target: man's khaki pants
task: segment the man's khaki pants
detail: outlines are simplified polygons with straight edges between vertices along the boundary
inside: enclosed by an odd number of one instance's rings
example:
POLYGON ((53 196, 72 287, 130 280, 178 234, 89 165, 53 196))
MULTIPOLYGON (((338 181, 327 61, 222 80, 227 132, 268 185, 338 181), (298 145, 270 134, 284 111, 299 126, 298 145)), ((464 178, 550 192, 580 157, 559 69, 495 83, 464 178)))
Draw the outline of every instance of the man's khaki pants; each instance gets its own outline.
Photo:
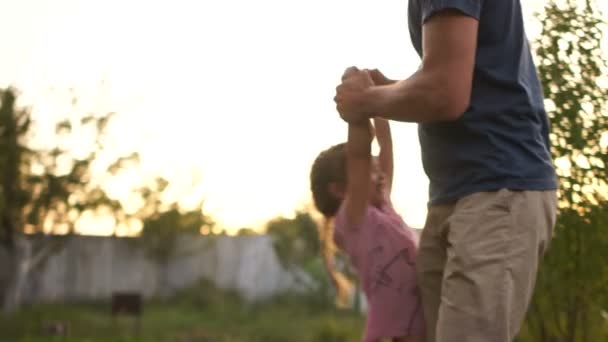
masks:
POLYGON ((538 266, 551 240, 555 222, 557 203, 555 191, 511 191, 504 189, 499 191, 476 193, 463 198, 453 204, 432 206, 429 210, 427 221, 421 236, 417 262, 417 272, 427 326, 427 342, 512 342, 520 329, 533 292, 538 266))

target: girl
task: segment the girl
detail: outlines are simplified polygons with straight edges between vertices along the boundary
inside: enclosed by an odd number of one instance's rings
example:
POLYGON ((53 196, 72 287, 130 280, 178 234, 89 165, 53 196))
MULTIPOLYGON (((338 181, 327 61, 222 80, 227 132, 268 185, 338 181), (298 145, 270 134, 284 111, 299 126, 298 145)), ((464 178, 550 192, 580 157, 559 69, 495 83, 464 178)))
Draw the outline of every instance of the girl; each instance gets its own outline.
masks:
MULTIPOLYGON (((415 278, 415 262, 417 239, 415 234, 394 210, 390 200, 393 174, 392 144, 389 123, 383 119, 373 119, 380 152, 377 159, 371 157, 371 145, 374 129, 369 121, 348 125, 348 143, 338 144, 324 151, 316 158, 311 171, 311 188, 316 208, 323 214, 327 221, 333 220, 335 229, 333 239, 336 245, 346 253, 359 276, 368 302, 368 313, 364 341, 375 342, 389 337, 393 341, 420 342, 424 337, 424 321, 415 278)), ((326 265, 336 286, 341 286, 341 279, 331 264, 331 257, 325 254, 326 265)))

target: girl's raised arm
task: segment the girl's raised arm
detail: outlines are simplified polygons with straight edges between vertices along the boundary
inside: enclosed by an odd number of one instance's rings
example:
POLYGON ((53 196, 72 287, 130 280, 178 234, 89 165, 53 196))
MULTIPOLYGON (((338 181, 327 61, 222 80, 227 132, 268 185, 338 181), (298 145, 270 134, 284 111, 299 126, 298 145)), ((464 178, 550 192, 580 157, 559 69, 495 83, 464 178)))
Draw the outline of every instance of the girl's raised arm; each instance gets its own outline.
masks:
POLYGON ((380 148, 379 159, 380 169, 384 174, 386 182, 386 192, 389 199, 391 194, 393 179, 393 171, 394 167, 393 156, 393 148, 392 139, 389 121, 382 118, 376 117, 374 119, 375 133, 378 144, 380 148))
POLYGON ((347 179, 345 201, 345 210, 350 224, 355 225, 361 223, 364 218, 369 202, 371 186, 371 143, 373 138, 372 131, 371 122, 367 120, 363 122, 348 125, 347 158, 347 179))

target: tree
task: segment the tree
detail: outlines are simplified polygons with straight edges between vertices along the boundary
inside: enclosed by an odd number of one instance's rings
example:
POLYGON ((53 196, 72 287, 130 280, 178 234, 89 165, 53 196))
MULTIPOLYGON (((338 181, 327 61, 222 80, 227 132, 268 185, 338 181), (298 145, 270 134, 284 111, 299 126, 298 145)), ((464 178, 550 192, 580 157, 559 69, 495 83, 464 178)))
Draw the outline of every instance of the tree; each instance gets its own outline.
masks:
POLYGON ((194 235, 200 235, 203 228, 210 232, 215 223, 211 217, 203 213, 203 202, 199 203, 194 209, 188 210, 182 210, 176 202, 166 203, 162 200, 162 196, 169 184, 164 178, 156 178, 151 186, 145 186, 135 190, 141 196, 143 203, 139 209, 133 216, 138 218, 142 223, 142 229, 139 237, 139 241, 147 251, 149 257, 161 263, 166 262, 172 256, 177 238, 181 235, 185 234, 194 235))
MULTIPOLYGON (((67 137, 75 130, 92 129, 91 141, 81 143, 91 145, 91 151, 83 158, 75 158, 69 149, 58 143, 46 148, 33 148, 30 143, 33 134, 32 127, 32 118, 29 109, 18 108, 16 104, 17 96, 16 91, 12 89, 0 90, 0 244, 8 251, 10 268, 6 284, 1 284, 4 312, 9 313, 17 309, 21 301, 22 290, 29 273, 36 269, 51 253, 59 248, 66 238, 58 238, 48 233, 74 233, 75 225, 84 213, 103 209, 113 215, 117 221, 123 221, 127 217, 119 201, 110 198, 99 184, 92 182, 91 168, 103 146, 104 132, 112 114, 96 116, 90 115, 77 119, 72 118, 59 122, 56 127, 56 137, 60 140, 67 137), (36 239, 25 239, 26 234, 38 234, 36 239)), ((120 158, 109 166, 108 173, 116 173, 125 162, 137 159, 137 154, 120 158)))
POLYGON ((213 227, 214 223, 211 218, 203 213, 201 207, 187 211, 180 210, 176 203, 170 205, 167 210, 158 210, 153 214, 142 219, 143 227, 140 237, 148 254, 151 258, 160 262, 166 262, 173 254, 176 242, 179 236, 184 235, 200 235, 201 228, 206 227, 213 227))
MULTIPOLYGON (((298 279, 298 269, 304 270, 316 280, 316 293, 321 301, 333 298, 339 306, 346 306, 352 291, 352 275, 344 270, 348 271, 347 263, 343 254, 336 251, 330 235, 333 230, 317 224, 308 210, 298 210, 293 219, 283 217, 279 217, 269 221, 266 227, 266 233, 273 238, 275 251, 286 270, 291 272, 298 279)), ((307 283, 304 279, 300 279, 303 286, 307 283)))
POLYGON ((552 122, 551 140, 553 157, 556 162, 560 185, 559 211, 554 238, 539 273, 536 290, 521 338, 532 341, 602 341, 608 339, 608 322, 602 316, 608 309, 608 185, 608 111, 607 62, 601 49, 602 31, 606 28, 601 13, 593 0, 582 1, 567 0, 549 2, 539 17, 543 24, 542 36, 537 42, 536 52, 541 80, 545 91, 547 110, 552 122))
POLYGON ((256 236, 260 234, 254 230, 254 229, 246 227, 242 227, 244 228, 240 228, 237 233, 238 236, 256 236))
MULTIPOLYGON (((170 204, 167 209, 163 209, 160 200, 156 194, 160 193, 164 190, 163 181, 161 180, 157 183, 161 186, 152 191, 146 190, 148 205, 144 205, 140 211, 143 225, 142 232, 136 241, 143 247, 149 258, 155 261, 163 268, 163 272, 159 272, 159 278, 163 295, 167 294, 167 278, 169 263, 172 257, 176 256, 176 249, 179 236, 189 236, 200 235, 201 229, 206 228, 210 230, 215 224, 211 218, 203 213, 202 208, 202 203, 196 208, 192 210, 181 210, 176 203, 170 204)), ((185 254, 196 252, 194 251, 181 251, 185 254)))
POLYGON ((320 251, 320 243, 317 234, 317 225, 311 216, 306 212, 302 211, 298 211, 293 219, 282 217, 275 218, 267 223, 266 231, 273 239, 275 250, 284 267, 291 267, 297 265, 303 265, 319 255, 320 251))

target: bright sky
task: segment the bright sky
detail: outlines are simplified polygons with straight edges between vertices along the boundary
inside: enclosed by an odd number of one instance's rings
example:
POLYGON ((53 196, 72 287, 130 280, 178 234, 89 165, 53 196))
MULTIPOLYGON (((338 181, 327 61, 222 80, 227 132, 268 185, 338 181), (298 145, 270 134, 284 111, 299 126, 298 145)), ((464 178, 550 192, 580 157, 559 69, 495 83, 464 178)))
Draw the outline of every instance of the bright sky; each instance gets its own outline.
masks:
MULTIPOLYGON (((125 197, 129 184, 158 173, 172 182, 170 196, 188 204, 205 197, 205 210, 230 231, 243 227, 259 227, 269 219, 279 215, 291 215, 295 209, 310 202, 308 175, 311 163, 320 150, 345 139, 346 127, 336 114, 332 97, 342 72, 347 66, 376 67, 392 78, 405 78, 418 67, 419 60, 410 43, 406 16, 407 0, 331 0, 287 1, 283 0, 153 1, 0 0, 0 31, 2 35, 0 71, 0 86, 15 85, 23 93, 22 103, 32 106, 41 128, 38 139, 42 144, 48 138, 55 118, 69 112, 118 112, 110 129, 110 149, 118 153, 136 150, 141 154, 141 168, 128 174, 111 186, 112 194, 125 197), (78 106, 71 108, 67 91, 71 87, 79 98, 78 106)), ((422 170, 415 125, 395 123, 393 127, 396 161, 394 202, 408 223, 421 228, 425 219, 428 181, 422 170)), ((538 1, 525 2, 527 17, 537 8, 538 1)), ((537 35, 538 27, 528 20, 530 37, 537 35)), ((87 233, 104 233, 112 230, 94 230, 83 230, 87 233)))

